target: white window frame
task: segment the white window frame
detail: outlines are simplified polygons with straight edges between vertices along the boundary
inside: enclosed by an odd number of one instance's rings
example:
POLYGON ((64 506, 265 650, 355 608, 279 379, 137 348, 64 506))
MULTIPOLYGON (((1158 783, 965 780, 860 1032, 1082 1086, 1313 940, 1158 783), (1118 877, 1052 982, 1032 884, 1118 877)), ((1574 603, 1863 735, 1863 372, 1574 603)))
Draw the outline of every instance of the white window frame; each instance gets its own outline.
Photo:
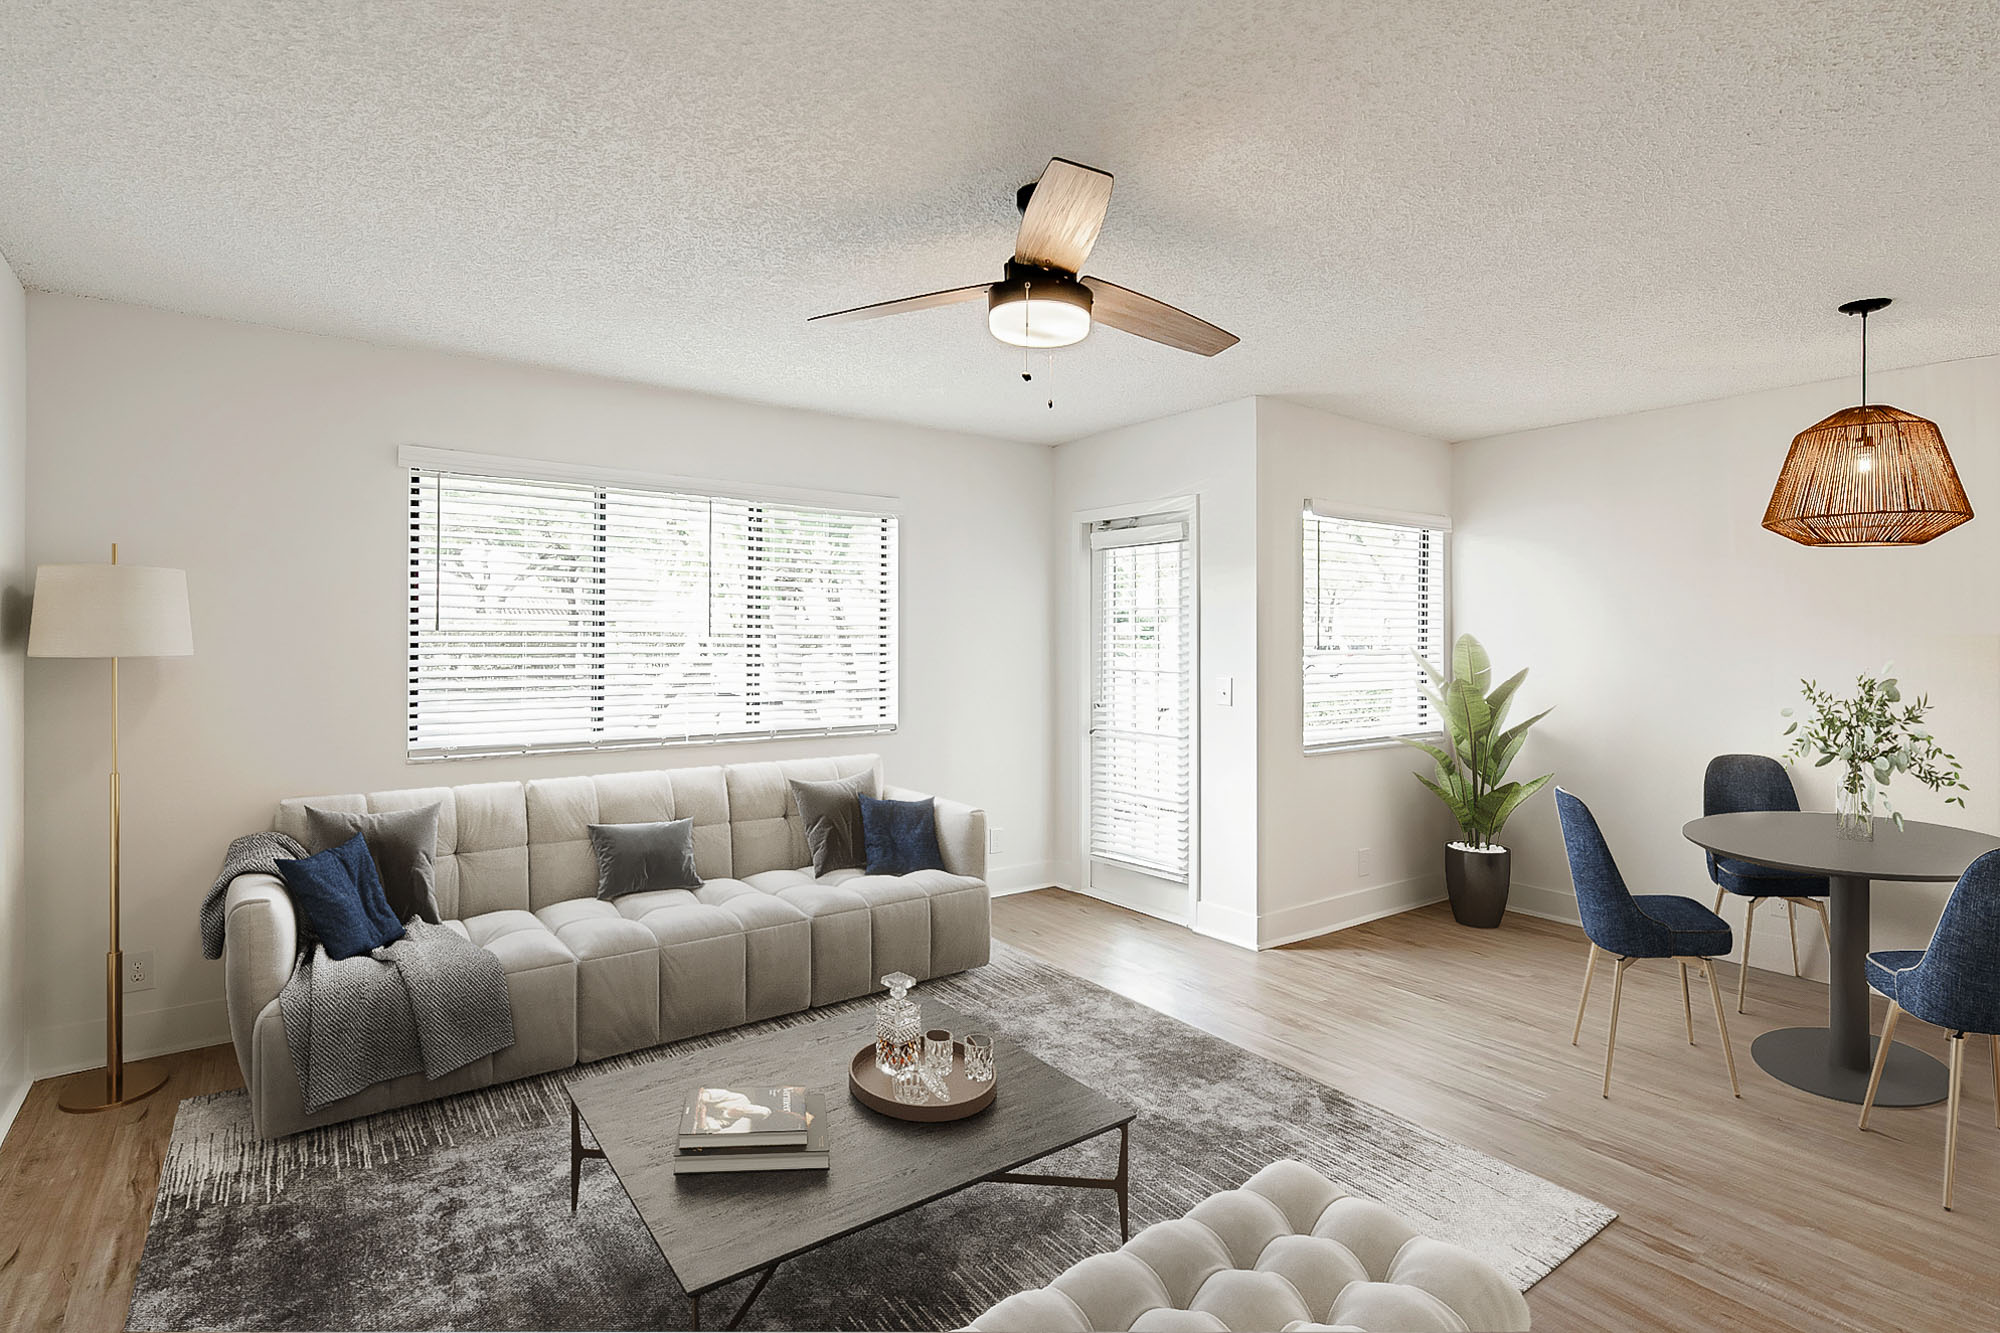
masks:
POLYGON ((1301 710, 1301 742, 1305 755, 1323 755, 1396 746, 1403 737, 1434 740, 1444 736, 1443 725, 1415 732, 1389 732, 1316 743, 1304 740, 1307 643, 1304 639, 1304 617, 1315 591, 1304 583, 1305 519, 1342 520, 1429 529, 1438 532, 1442 543, 1441 562, 1443 585, 1441 592, 1441 659, 1448 672, 1453 632, 1454 547, 1451 518, 1439 514, 1351 505, 1335 501, 1309 498, 1303 502, 1297 533, 1301 545, 1294 566, 1301 574, 1299 625, 1301 629, 1299 695, 1301 710))
MULTIPOLYGON (((848 735, 895 733, 900 716, 901 502, 895 497, 726 482, 409 445, 398 448, 398 465, 406 485, 417 472, 439 472, 512 481, 534 481, 666 493, 681 497, 763 503, 885 519, 891 524, 888 600, 888 687, 884 720, 849 726, 776 726, 713 733, 538 743, 513 741, 442 746, 415 744, 414 682, 420 633, 413 613, 406 632, 405 762, 420 763, 509 755, 661 748, 848 735)), ((414 532, 406 536, 409 578, 417 577, 414 532)), ((413 608, 415 596, 406 578, 404 596, 413 608)))

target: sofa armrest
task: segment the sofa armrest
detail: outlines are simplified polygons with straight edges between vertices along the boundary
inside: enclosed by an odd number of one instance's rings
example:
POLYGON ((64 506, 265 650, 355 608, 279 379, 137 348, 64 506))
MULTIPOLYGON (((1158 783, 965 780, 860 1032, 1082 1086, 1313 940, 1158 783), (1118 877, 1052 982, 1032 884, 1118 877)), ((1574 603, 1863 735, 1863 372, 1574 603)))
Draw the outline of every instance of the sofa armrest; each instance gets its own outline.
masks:
POLYGON ((987 819, 985 810, 908 789, 884 787, 884 799, 901 800, 933 799, 939 847, 946 870, 951 873, 985 881, 987 873, 987 819))
POLYGON ((246 1083, 254 1083, 253 1059, 255 1027, 258 1017, 288 983, 297 961, 299 933, 296 909, 281 880, 265 872, 239 875, 229 885, 225 901, 225 960, 227 1004, 232 1037, 246 1083))

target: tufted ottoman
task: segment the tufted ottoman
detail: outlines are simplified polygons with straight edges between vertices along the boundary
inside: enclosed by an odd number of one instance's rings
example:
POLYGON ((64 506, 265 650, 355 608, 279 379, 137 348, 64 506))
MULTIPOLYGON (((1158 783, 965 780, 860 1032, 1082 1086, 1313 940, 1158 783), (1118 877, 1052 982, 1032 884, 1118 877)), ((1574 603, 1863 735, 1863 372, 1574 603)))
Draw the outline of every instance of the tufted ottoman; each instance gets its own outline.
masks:
POLYGON ((1299 1330, 1332 1328, 1419 1333, 1529 1329, 1530 1319, 1524 1296, 1489 1265, 1459 1247, 1425 1238, 1382 1205, 1349 1195, 1303 1163, 1282 1160, 1258 1172, 1244 1187, 1210 1196, 1181 1219, 1151 1226, 1118 1251, 1081 1260, 1045 1288, 1009 1296, 972 1323, 974 1330, 1141 1330, 1164 1333, 1186 1330, 1299 1330))

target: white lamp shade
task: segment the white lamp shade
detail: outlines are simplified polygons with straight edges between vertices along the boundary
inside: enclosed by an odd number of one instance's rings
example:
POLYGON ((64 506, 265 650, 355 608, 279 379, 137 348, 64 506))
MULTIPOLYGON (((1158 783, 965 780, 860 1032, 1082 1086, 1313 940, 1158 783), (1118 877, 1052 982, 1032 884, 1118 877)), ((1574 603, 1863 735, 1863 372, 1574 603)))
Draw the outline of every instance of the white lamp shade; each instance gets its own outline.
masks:
POLYGON ((93 658, 191 655, 193 650, 185 571, 177 569, 117 564, 46 564, 37 568, 28 647, 30 657, 93 658))

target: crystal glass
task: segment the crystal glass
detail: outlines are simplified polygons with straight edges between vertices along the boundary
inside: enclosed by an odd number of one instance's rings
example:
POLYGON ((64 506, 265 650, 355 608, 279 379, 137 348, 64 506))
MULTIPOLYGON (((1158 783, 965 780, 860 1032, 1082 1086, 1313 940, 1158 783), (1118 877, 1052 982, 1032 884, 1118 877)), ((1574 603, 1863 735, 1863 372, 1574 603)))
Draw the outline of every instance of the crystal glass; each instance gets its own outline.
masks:
POLYGON ((921 1019, 918 1005, 906 997, 916 980, 905 973, 895 972, 880 979, 891 994, 878 1008, 876 1027, 876 1057, 878 1069, 893 1078, 918 1064, 921 1051, 921 1019))
POLYGON ((1873 820, 1865 786, 1848 787, 1844 784, 1836 793, 1837 834, 1844 838, 1862 841, 1872 841, 1874 836, 1873 820))
POLYGON ((924 1057, 926 1067, 941 1080, 948 1077, 954 1062, 953 1037, 948 1029, 929 1029, 925 1034, 924 1057))
POLYGON ((924 1076, 926 1072, 919 1061, 913 1060, 894 1074, 892 1096, 897 1103, 912 1105, 927 1105, 943 1100, 943 1093, 924 1076))
POLYGON ((970 1082, 981 1083, 992 1081, 995 1076, 993 1044, 989 1033, 967 1033, 964 1042, 964 1075, 970 1082))

